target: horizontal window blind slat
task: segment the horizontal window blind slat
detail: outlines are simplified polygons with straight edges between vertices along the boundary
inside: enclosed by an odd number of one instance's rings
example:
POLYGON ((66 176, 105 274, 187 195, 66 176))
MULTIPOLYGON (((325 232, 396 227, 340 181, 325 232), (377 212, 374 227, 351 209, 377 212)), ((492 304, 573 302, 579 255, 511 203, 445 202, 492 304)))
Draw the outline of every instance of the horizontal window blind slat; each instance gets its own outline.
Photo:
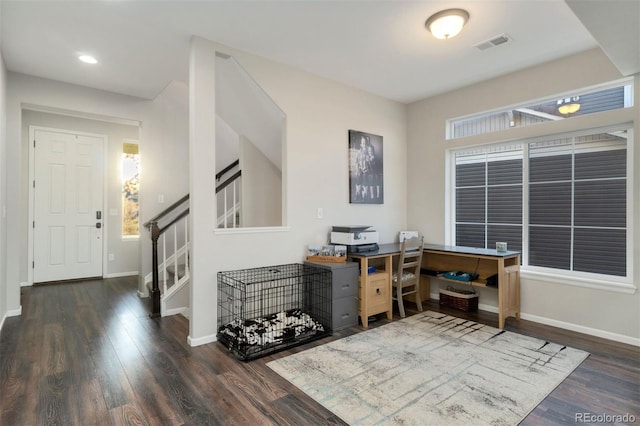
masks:
POLYGON ((485 229, 484 225, 478 225, 458 224, 456 227, 456 245, 461 246, 484 248, 485 246, 485 229))
POLYGON ((531 224, 540 224, 571 225, 571 182, 563 183, 549 183, 530 185, 529 190, 529 219, 531 224))
POLYGON ((570 180, 572 177, 571 166, 572 168, 572 160, 571 155, 564 155, 560 156, 549 156, 534 158, 530 158, 529 167, 529 179, 531 183, 553 181, 570 180))
POLYGON ((489 225, 487 229, 487 248, 495 248, 495 242, 508 242, 508 250, 521 251, 522 249, 522 226, 511 226, 489 225))
POLYGON ((605 181, 575 182, 575 210, 574 214, 575 218, 575 225, 580 226, 590 226, 615 227, 626 228, 626 222, 627 212, 626 203, 626 180, 609 180, 605 181))
POLYGON ((569 228, 552 228, 537 227, 529 229, 529 265, 536 266, 554 268, 566 270, 570 269, 571 249, 571 241, 570 243, 571 231, 569 228))
POLYGON ((473 164, 464 164, 456 166, 456 185, 458 188, 468 186, 476 186, 485 184, 485 163, 475 163, 473 164))
POLYGON ((513 184, 522 182, 522 159, 517 160, 497 161, 492 161, 488 163, 487 176, 488 174, 488 185, 513 184))
POLYGON ((489 187, 488 192, 488 216, 487 220, 490 222, 507 223, 522 223, 522 186, 510 186, 508 187, 489 187))
POLYGON ((575 229, 574 265, 574 269, 579 271, 610 275, 619 276, 626 276, 626 230, 579 229, 575 229))
POLYGON ((484 188, 462 188, 457 190, 456 195, 456 215, 457 221, 466 222, 485 222, 485 193, 484 188))
POLYGON ((575 180, 602 178, 620 177, 622 178, 626 177, 626 149, 617 149, 613 150, 577 154, 575 158, 575 180))

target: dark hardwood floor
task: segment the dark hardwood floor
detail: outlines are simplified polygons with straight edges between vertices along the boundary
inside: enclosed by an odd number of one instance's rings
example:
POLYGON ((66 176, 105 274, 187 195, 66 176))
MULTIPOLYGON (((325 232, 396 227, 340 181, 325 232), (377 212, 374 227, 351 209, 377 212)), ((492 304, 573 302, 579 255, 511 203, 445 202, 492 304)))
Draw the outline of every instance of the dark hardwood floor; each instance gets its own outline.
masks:
MULTIPOLYGON (((27 287, 22 289, 22 316, 7 319, 0 335, 0 425, 238 425, 293 425, 344 424, 341 420, 266 367, 265 362, 361 331, 361 326, 336 333, 331 337, 247 363, 236 361, 218 342, 193 348, 187 345, 188 321, 180 315, 158 319, 148 318, 148 300, 137 298, 135 278, 119 278, 27 287)), ((634 415, 636 425, 640 420, 640 352, 639 348, 520 320, 508 319, 506 329, 589 351, 591 355, 524 420, 525 425, 575 424, 576 413, 589 413, 593 415, 634 415)), ((443 309, 442 311, 492 325, 497 325, 497 315, 483 312, 469 314, 443 309)), ((433 310, 441 310, 433 300, 426 308, 433 310)), ((370 328, 381 326, 389 321, 383 320, 371 324, 370 328)))

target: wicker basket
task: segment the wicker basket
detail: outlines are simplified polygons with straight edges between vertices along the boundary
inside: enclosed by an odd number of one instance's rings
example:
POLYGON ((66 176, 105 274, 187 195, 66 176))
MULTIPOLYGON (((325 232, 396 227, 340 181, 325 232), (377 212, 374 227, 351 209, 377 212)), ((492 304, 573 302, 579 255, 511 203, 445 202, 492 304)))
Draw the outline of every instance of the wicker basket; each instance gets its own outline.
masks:
POLYGON ((441 289, 439 293, 440 294, 439 301, 440 305, 454 308, 469 312, 477 310, 479 297, 475 292, 448 288, 447 290, 441 289))

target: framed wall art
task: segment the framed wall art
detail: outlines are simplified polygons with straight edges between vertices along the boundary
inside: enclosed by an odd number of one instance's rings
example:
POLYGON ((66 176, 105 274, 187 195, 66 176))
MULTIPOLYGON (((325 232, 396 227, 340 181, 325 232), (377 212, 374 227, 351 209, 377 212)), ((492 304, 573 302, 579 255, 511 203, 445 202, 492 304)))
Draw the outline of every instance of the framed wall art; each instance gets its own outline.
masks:
POLYGON ((384 204, 383 169, 383 137, 381 136, 354 130, 349 130, 349 191, 350 203, 361 204, 384 204))

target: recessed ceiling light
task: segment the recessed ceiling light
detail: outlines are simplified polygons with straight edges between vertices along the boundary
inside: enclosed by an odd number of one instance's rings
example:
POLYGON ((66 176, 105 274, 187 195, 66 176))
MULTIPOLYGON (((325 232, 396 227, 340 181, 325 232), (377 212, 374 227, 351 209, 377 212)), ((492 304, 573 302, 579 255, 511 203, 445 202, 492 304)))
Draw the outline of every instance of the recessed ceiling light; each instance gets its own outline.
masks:
POLYGON ((77 58, 81 61, 88 64, 97 64, 98 62, 96 58, 92 56, 88 55, 81 55, 77 58))

